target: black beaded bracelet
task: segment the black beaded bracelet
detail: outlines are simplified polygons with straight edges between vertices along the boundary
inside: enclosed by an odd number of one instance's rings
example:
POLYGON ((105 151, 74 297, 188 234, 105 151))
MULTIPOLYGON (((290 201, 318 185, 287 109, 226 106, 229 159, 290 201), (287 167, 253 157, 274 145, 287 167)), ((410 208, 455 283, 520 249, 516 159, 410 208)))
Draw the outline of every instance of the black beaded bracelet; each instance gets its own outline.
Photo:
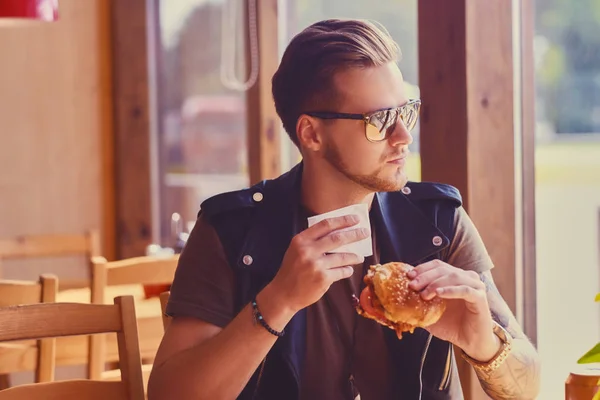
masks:
POLYGON ((286 331, 283 331, 279 332, 273 329, 267 324, 259 310, 257 304, 256 299, 252 300, 253 314, 255 324, 257 322, 261 324, 268 332, 275 336, 280 337, 284 336, 285 332, 286 331))

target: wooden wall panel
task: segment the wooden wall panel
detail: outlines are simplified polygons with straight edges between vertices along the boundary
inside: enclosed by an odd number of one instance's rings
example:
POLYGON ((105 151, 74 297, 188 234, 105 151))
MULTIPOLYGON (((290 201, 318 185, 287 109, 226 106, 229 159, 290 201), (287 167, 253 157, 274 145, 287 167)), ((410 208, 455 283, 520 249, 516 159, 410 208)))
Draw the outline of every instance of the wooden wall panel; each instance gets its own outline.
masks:
MULTIPOLYGON (((89 229, 102 229, 104 255, 112 257, 114 237, 114 210, 111 192, 113 184, 111 173, 106 173, 106 166, 110 164, 110 137, 112 130, 110 57, 108 2, 101 0, 60 0, 60 21, 48 24, 28 24, 24 26, 0 27, 0 236, 46 233, 79 233, 89 229)), ((53 267, 58 274, 76 278, 86 277, 87 272, 82 263, 73 264, 66 262, 53 267)), ((5 277, 36 277, 45 267, 43 263, 26 268, 6 266, 5 277)))

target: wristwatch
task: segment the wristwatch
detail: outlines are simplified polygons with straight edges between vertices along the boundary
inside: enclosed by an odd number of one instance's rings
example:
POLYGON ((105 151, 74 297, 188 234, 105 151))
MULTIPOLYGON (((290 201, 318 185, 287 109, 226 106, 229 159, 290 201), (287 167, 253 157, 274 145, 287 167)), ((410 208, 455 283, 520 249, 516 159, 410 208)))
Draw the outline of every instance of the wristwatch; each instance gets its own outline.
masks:
POLYGON ((482 372, 488 374, 498 369, 509 355, 511 351, 513 338, 503 327, 494 321, 493 333, 500 339, 502 344, 500 349, 496 355, 490 360, 486 362, 481 362, 474 359, 469 356, 463 351, 461 356, 478 372, 482 372))

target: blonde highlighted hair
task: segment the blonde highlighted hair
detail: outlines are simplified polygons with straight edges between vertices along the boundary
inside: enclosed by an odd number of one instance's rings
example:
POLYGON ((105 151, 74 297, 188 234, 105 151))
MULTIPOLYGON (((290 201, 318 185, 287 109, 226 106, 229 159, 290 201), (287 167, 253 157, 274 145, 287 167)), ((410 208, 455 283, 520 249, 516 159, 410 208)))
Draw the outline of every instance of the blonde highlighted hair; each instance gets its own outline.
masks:
POLYGON ((382 25, 366 20, 352 20, 331 19, 318 22, 308 27, 294 37, 286 48, 281 62, 272 80, 272 92, 276 109, 286 131, 294 143, 298 145, 296 133, 296 123, 301 114, 310 111, 323 111, 323 107, 337 101, 337 94, 332 80, 336 72, 352 68, 364 68, 381 66, 390 62, 397 62, 401 55, 399 47, 382 25))

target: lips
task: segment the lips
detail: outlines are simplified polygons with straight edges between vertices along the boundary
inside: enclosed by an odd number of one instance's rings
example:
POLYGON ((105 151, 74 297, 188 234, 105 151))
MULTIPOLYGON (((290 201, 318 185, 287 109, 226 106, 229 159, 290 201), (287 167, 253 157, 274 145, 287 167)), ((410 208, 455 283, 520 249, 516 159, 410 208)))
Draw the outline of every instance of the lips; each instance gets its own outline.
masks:
POLYGON ((393 159, 389 161, 387 163, 394 164, 400 165, 405 163, 406 156, 404 156, 402 157, 393 159))
POLYGON ((394 155, 388 162, 387 160, 388 163, 397 164, 401 164, 405 162, 406 157, 407 157, 409 152, 407 151, 404 152, 400 154, 396 155, 394 155))

